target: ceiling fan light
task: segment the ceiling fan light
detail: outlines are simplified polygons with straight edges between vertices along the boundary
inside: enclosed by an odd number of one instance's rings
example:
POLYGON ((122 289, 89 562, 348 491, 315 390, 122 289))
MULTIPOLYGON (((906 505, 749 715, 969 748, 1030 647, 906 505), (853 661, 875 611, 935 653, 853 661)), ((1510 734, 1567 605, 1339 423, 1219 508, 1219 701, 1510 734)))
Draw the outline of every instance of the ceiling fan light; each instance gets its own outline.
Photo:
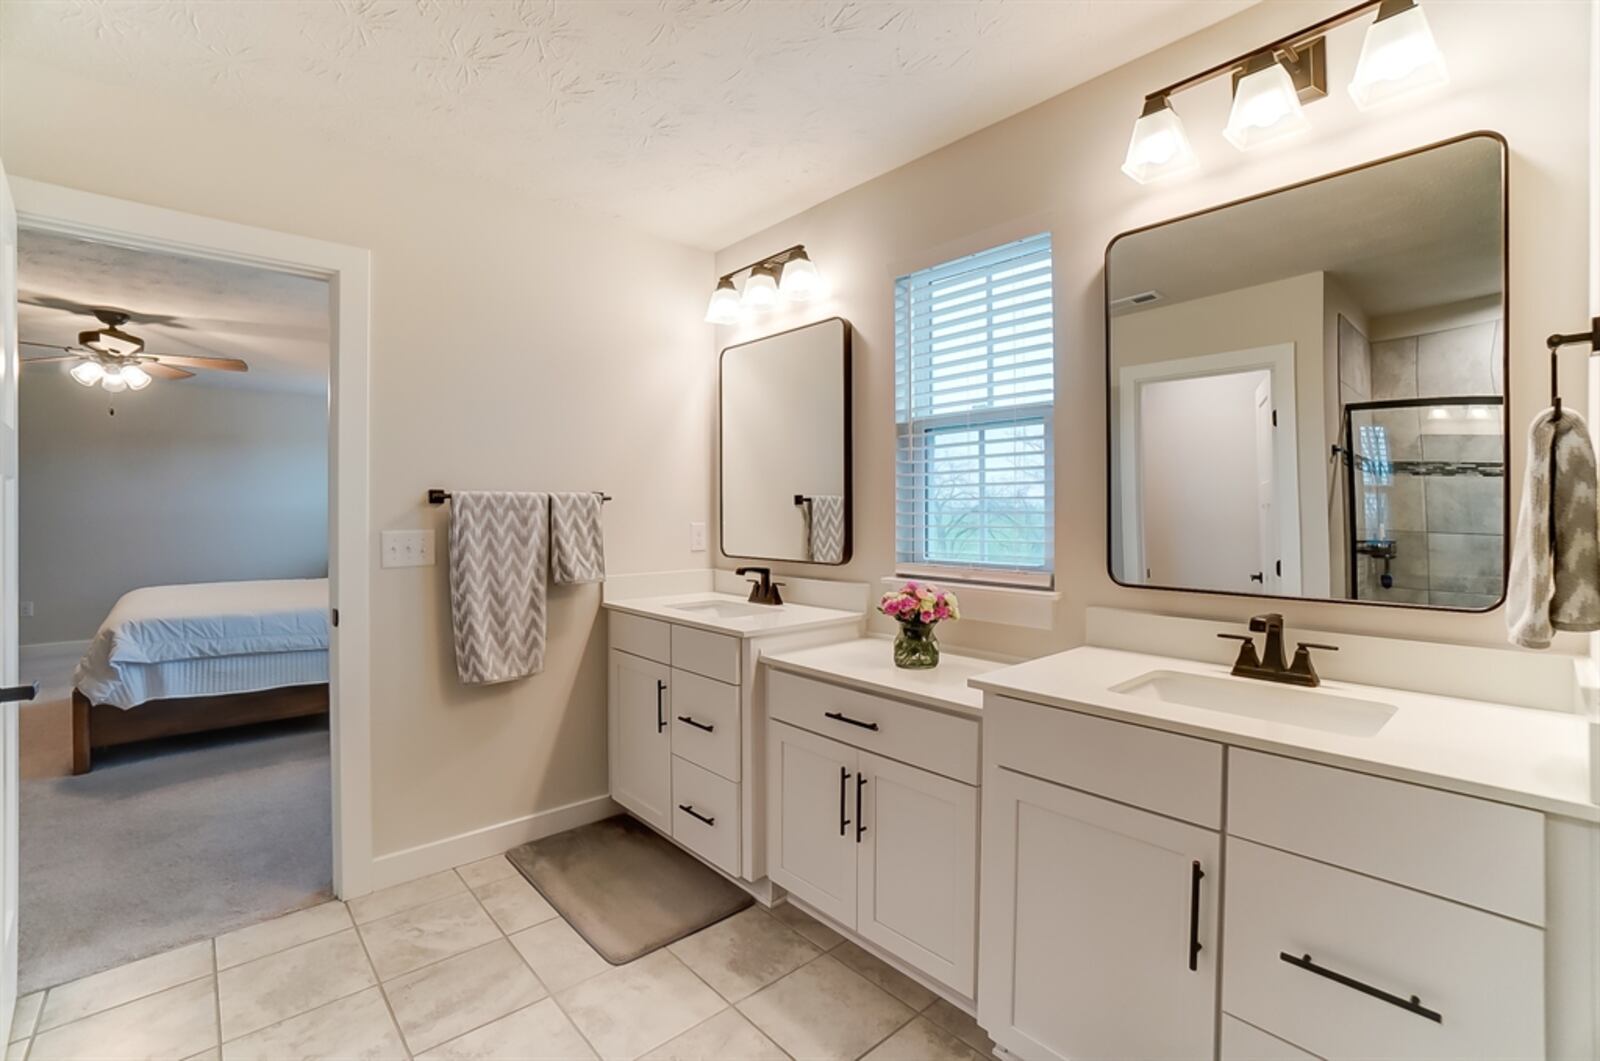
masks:
POLYGON ((758 311, 768 310, 776 304, 778 296, 778 288, 774 270, 768 265, 759 265, 754 268, 745 283, 740 302, 742 308, 758 311))
POLYGON ((136 364, 124 366, 121 371, 121 378, 132 391, 139 391, 150 385, 152 378, 144 369, 136 364))
POLYGON ((1424 13, 1414 0, 1385 0, 1379 9, 1376 21, 1368 28, 1349 91, 1357 106, 1364 110, 1390 100, 1448 82, 1448 73, 1443 56, 1437 46, 1424 13))
POLYGON ((740 297, 731 277, 722 277, 711 297, 705 317, 706 322, 721 325, 729 325, 737 322, 740 310, 740 297))
POLYGON ((1224 137, 1239 150, 1248 150, 1302 131, 1309 127, 1291 74, 1284 65, 1267 52, 1250 59, 1246 73, 1237 83, 1224 137))
POLYGON ((93 360, 83 360, 74 365, 69 371, 69 375, 77 382, 86 387, 92 386, 99 382, 104 374, 103 367, 93 360))
POLYGON ((823 294, 823 283, 821 275, 815 264, 809 258, 805 251, 801 249, 794 252, 793 256, 783 265, 779 289, 783 296, 793 301, 808 301, 823 294))
POLYGON ((1122 169, 1131 179, 1142 184, 1158 179, 1187 172, 1195 168, 1197 161, 1180 120, 1166 96, 1153 96, 1146 99, 1143 112, 1136 122, 1122 169))
POLYGON ((128 388, 128 381, 123 378, 122 370, 115 365, 110 368, 106 369, 99 382, 101 387, 109 393, 120 393, 128 388))

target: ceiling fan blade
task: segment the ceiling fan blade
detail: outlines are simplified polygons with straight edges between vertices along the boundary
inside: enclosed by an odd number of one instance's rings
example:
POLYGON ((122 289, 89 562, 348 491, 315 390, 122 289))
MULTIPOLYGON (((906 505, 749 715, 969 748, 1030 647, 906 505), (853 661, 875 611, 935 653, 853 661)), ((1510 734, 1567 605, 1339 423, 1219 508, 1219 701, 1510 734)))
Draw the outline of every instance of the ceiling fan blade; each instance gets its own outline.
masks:
POLYGON ((44 343, 32 341, 25 339, 18 339, 19 346, 31 347, 35 348, 71 352, 77 351, 82 348, 56 343, 44 343))
POLYGON ((195 373, 179 368, 164 364, 153 362, 149 362, 140 366, 149 375, 153 378, 171 380, 179 380, 194 377, 195 373))
POLYGON ((235 358, 200 356, 152 354, 147 352, 145 356, 155 357, 162 364, 211 370, 235 372, 248 372, 248 362, 235 358))
POLYGON ((21 365, 43 364, 82 360, 81 355, 68 353, 41 357, 21 358, 21 365))

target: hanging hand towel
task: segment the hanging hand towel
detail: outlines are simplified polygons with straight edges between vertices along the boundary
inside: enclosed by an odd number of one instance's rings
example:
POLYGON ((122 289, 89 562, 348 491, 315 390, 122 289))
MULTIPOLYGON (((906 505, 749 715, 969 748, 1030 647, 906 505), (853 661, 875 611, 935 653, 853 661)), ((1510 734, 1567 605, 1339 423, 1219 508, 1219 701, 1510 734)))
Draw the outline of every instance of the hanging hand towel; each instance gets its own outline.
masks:
POLYGON ((451 608, 458 677, 463 684, 475 685, 509 681, 540 672, 546 644, 547 584, 549 561, 549 495, 543 493, 455 492, 452 497, 449 533, 451 608))
POLYGON ((605 573, 601 496, 593 492, 552 494, 550 498, 551 520, 551 575, 556 584, 572 584, 604 581, 605 573))
POLYGON ((1551 409, 1537 416, 1530 429, 1526 479, 1518 517, 1507 597, 1507 619, 1511 642, 1525 648, 1548 648, 1555 631, 1589 632, 1600 629, 1600 514, 1597 510, 1597 461, 1585 421, 1571 410, 1563 410, 1558 420, 1551 409))
POLYGON ((844 497, 837 495, 818 495, 813 497, 804 505, 807 521, 806 531, 809 561, 817 563, 837 564, 843 561, 845 535, 844 530, 844 497))

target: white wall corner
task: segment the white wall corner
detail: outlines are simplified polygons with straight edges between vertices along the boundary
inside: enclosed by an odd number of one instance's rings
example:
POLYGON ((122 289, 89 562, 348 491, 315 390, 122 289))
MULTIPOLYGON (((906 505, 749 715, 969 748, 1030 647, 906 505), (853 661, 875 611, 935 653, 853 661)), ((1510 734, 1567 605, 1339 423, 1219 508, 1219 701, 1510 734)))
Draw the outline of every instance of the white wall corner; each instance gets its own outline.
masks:
MULTIPOLYGON (((986 586, 945 582, 940 587, 954 592, 958 598, 962 621, 996 624, 1042 630, 1053 630, 1061 594, 1054 590, 986 586)), ((880 579, 881 592, 899 590, 910 579, 906 576, 893 576, 880 579)))

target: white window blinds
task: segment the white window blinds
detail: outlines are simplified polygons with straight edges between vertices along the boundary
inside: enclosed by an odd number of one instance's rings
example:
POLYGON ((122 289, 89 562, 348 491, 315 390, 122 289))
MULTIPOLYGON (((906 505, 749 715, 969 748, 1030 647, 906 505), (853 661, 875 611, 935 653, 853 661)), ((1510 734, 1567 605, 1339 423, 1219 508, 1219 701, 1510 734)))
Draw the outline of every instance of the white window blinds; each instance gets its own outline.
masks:
POLYGON ((935 572, 973 580, 1049 585, 1053 568, 1053 431, 1054 365, 1051 242, 1048 232, 904 276, 896 281, 896 414, 898 437, 896 489, 897 563, 904 573, 935 572))

